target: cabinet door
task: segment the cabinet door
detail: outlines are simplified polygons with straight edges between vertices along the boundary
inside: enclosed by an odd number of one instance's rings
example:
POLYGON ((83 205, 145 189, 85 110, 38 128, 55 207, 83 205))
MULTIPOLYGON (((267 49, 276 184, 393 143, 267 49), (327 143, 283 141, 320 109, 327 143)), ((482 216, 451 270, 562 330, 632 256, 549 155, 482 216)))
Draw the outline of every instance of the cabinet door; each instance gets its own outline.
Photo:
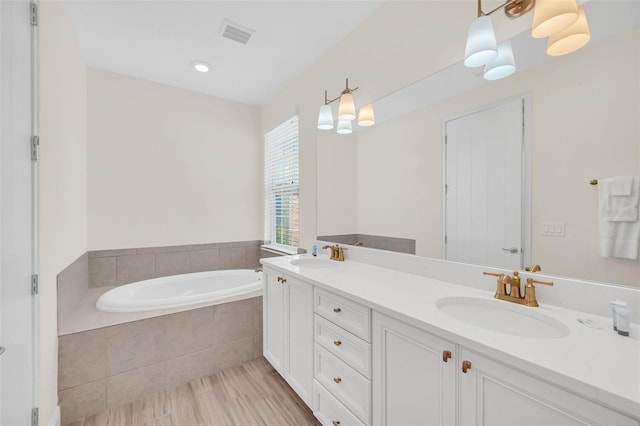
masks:
POLYGON ((265 268, 263 272, 264 289, 263 296, 263 353, 265 357, 280 374, 284 375, 284 300, 285 286, 279 279, 284 276, 275 271, 265 268))
POLYGON ((524 426, 589 425, 638 425, 637 421, 583 398, 485 357, 476 352, 460 348, 459 368, 464 360, 471 362, 471 366, 466 373, 460 372, 460 425, 524 426))
POLYGON ((397 320, 374 312, 373 319, 372 351, 373 355, 372 371, 373 393, 373 424, 398 426, 407 425, 455 425, 456 407, 455 409, 456 363, 455 345, 447 341, 397 320), (444 361, 443 351, 451 351, 453 358, 444 361))
POLYGON ((286 359, 285 378, 291 386, 307 405, 311 406, 312 396, 313 366, 313 289, 311 285, 290 277, 286 277, 286 294, 285 299, 286 303, 285 316, 286 332, 285 337, 286 359))

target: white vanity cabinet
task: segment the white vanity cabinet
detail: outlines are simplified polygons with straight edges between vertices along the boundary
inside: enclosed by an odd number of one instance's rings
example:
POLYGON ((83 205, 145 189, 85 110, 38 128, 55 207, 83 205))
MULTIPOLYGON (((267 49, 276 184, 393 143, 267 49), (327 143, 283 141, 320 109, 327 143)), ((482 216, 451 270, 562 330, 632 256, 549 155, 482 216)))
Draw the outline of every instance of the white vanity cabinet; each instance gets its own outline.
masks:
POLYGON ((394 426, 411 425, 456 425, 456 348, 455 344, 393 318, 374 312, 372 321, 373 409, 373 424, 394 426))
POLYGON ((477 352, 460 347, 459 352, 459 366, 466 361, 471 365, 464 374, 459 367, 460 425, 518 425, 525 426, 558 425, 568 426, 575 425, 638 425, 638 421, 622 415, 615 411, 566 391, 515 369, 503 363, 488 358, 477 352))
POLYGON ((270 268, 264 268, 263 273, 264 286, 263 301, 263 353, 266 358, 308 406, 312 405, 313 355, 313 286, 300 280, 270 268))
POLYGON ((437 425, 503 425, 507 426, 576 425, 638 425, 637 420, 626 417, 615 411, 566 391, 481 354, 390 317, 373 312, 372 354, 373 378, 373 424, 398 426, 422 424, 437 425))
POLYGON ((343 297, 316 287, 314 291, 314 381, 313 385, 314 399, 313 410, 316 417, 325 425, 343 426, 354 425, 367 425, 371 423, 371 337, 370 332, 371 310, 367 307, 343 297))

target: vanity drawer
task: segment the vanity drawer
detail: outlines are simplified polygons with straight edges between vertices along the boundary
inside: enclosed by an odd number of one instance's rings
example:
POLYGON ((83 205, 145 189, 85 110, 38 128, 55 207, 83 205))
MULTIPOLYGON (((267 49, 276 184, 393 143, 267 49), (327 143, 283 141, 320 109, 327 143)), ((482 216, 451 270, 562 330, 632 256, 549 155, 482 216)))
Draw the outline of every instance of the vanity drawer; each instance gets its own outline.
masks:
POLYGON ((313 386, 313 411, 316 418, 325 426, 365 426, 362 422, 345 407, 320 384, 314 379, 313 386))
POLYGON ((315 341, 336 356, 370 380, 371 376, 371 344, 337 326, 329 321, 316 314, 314 317, 315 327, 315 341))
POLYGON ((368 342, 371 342, 370 333, 370 325, 371 309, 345 298, 329 292, 316 288, 314 298, 314 311, 318 314, 368 342))
POLYGON ((314 372, 314 378, 349 409, 361 420, 366 424, 370 424, 371 402, 371 382, 366 378, 316 343, 315 347, 314 372))

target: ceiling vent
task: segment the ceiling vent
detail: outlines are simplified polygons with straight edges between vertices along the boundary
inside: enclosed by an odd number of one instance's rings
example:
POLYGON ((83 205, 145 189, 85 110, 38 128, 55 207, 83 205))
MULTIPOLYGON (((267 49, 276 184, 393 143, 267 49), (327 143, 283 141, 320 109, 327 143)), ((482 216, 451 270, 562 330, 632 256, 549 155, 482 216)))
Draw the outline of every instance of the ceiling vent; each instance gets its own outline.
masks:
POLYGON ((240 43, 242 44, 246 44, 256 31, 249 28, 238 24, 228 20, 224 19, 221 27, 219 32, 221 36, 240 43))

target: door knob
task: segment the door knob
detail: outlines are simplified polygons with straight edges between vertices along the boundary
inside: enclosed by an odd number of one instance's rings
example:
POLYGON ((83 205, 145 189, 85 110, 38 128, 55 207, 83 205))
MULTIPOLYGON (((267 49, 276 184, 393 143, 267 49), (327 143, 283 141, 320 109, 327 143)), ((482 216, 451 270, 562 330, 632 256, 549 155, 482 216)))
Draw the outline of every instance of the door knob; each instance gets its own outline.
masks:
POLYGON ((2 346, 0 346, 0 355, 1 355, 5 352, 5 348, 2 346))
POLYGON ((519 249, 515 247, 510 247, 512 248, 503 248, 500 250, 509 252, 513 254, 517 254, 519 251, 519 249))

